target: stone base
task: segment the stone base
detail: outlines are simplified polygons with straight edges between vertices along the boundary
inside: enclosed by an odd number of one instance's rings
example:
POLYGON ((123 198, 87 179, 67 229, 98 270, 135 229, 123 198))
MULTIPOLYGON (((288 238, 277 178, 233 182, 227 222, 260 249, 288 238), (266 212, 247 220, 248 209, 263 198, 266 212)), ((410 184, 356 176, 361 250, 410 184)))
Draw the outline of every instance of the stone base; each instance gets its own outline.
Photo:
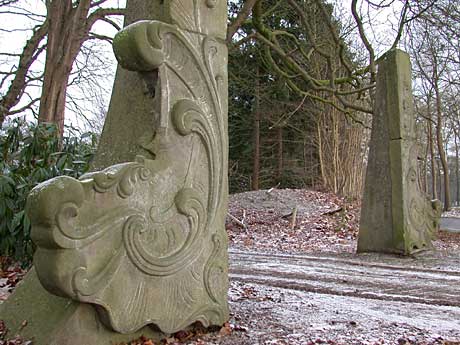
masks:
POLYGON ((157 340, 166 336, 150 327, 145 327, 134 334, 119 334, 108 329, 100 322, 96 311, 91 305, 79 303, 49 294, 40 283, 34 269, 32 269, 10 297, 0 305, 0 319, 4 321, 8 330, 9 337, 19 335, 26 339, 33 340, 33 345, 117 345, 143 336, 157 340))

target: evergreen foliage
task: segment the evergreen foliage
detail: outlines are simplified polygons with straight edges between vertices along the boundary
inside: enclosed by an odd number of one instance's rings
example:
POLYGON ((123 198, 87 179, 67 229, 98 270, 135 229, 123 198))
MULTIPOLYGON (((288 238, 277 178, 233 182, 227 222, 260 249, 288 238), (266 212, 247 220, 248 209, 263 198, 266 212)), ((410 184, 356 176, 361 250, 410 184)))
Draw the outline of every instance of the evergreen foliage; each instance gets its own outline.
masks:
MULTIPOLYGON (((251 189, 254 169, 255 143, 255 121, 259 118, 260 165, 259 178, 259 188, 268 188, 276 186, 282 188, 302 188, 319 185, 321 179, 321 174, 317 141, 317 126, 320 113, 329 110, 324 104, 293 89, 292 79, 305 90, 309 86, 300 78, 290 78, 277 68, 286 62, 279 56, 269 52, 268 47, 256 39, 244 41, 248 37, 258 29, 253 17, 249 18, 242 26, 237 35, 236 41, 243 38, 243 43, 236 42, 229 50, 229 131, 230 153, 230 192, 238 192, 251 189), (255 106, 259 97, 259 106, 255 106)), ((302 1, 314 32, 315 42, 310 42, 298 15, 285 1, 263 0, 263 18, 264 26, 276 35, 277 43, 301 61, 303 69, 318 79, 327 78, 327 66, 320 55, 311 49, 319 41, 326 47, 331 40, 329 29, 318 9, 313 3, 309 6, 310 1, 302 1), (304 56, 307 51, 312 51, 307 60, 304 56)), ((244 2, 231 2, 229 9, 229 17, 233 19, 244 2)), ((331 23, 339 29, 339 24, 332 17, 332 7, 327 4, 327 10, 331 17, 331 23)))
POLYGON ((30 223, 25 211, 25 205, 27 197, 31 189, 41 182, 60 175, 67 175, 77 178, 89 169, 89 162, 93 155, 96 144, 96 136, 92 133, 86 133, 80 134, 71 127, 61 141, 58 139, 56 126, 49 124, 36 125, 20 119, 16 119, 4 127, 0 133, 0 152, 1 156, 0 171, 0 255, 11 256, 26 263, 30 261, 34 250, 30 237, 30 223))

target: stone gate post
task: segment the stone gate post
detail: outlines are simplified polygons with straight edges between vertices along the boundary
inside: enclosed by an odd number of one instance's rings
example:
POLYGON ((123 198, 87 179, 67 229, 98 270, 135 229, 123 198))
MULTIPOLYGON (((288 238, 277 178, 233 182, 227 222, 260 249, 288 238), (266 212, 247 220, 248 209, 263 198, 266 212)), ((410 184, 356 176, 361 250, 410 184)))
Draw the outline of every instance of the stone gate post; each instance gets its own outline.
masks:
POLYGON ((416 138, 416 127, 412 91, 411 66, 408 54, 398 49, 387 52, 378 63, 378 71, 372 129, 369 151, 367 172, 363 197, 358 242, 358 252, 379 252, 409 254, 432 247, 431 241, 438 227, 440 212, 440 201, 430 201, 424 193, 420 185, 418 162, 419 153, 416 138))
POLYGON ((227 3, 219 0, 162 0, 142 1, 130 0, 128 6, 127 25, 115 38, 113 45, 119 65, 109 111, 92 171, 77 180, 69 177, 57 177, 36 187, 30 194, 27 207, 32 226, 32 237, 37 247, 34 259, 35 268, 0 310, 0 315, 14 331, 26 319, 28 325, 20 331, 27 337, 34 337, 37 345, 103 344, 132 338, 141 333, 150 336, 175 332, 199 321, 206 326, 223 324, 228 318, 227 291, 227 238, 224 226, 228 198, 227 183, 227 52, 225 43, 227 3))

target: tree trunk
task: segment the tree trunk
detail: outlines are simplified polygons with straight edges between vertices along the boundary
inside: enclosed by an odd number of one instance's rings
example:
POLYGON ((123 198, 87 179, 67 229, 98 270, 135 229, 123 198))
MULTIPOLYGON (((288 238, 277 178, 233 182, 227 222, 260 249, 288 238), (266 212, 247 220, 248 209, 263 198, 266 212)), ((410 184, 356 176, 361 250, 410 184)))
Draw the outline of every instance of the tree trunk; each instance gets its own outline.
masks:
POLYGON ((332 134, 332 147, 331 149, 333 153, 333 190, 334 194, 339 194, 339 179, 343 180, 344 176, 339 175, 339 169, 341 162, 340 163, 339 152, 340 147, 339 126, 337 116, 337 114, 335 110, 331 108, 330 111, 331 116, 332 134))
POLYGON ((439 177, 437 185, 438 193, 439 198, 441 199, 443 198, 443 194, 441 176, 441 168, 440 159, 437 159, 436 161, 437 169, 437 173, 439 177))
POLYGON ((427 136, 426 145, 424 152, 423 162, 424 162, 423 166, 421 168, 421 173, 423 177, 422 185, 424 193, 428 195, 429 194, 428 189, 428 169, 427 165, 428 161, 429 151, 428 132, 428 123, 426 123, 425 131, 427 136))
POLYGON ((437 74, 434 79, 434 85, 436 100, 436 110, 437 116, 436 133, 437 145, 439 153, 444 176, 443 175, 444 195, 444 211, 448 211, 451 207, 450 194, 449 171, 446 153, 443 146, 442 129, 442 116, 441 97, 439 89, 437 74))
POLYGON ((454 134, 455 152, 456 156, 455 157, 455 169, 456 189, 456 204, 458 207, 460 200, 460 188, 459 169, 459 164, 460 166, 459 159, 459 151, 458 138, 458 134, 457 130, 454 130, 454 134))
POLYGON ((280 184, 283 174, 283 127, 278 125, 277 130, 277 139, 278 143, 277 158, 277 180, 280 184))
POLYGON ((318 145, 317 144, 318 150, 319 164, 322 182, 323 187, 327 186, 326 176, 324 162, 324 153, 323 142, 321 126, 322 125, 321 120, 321 116, 323 115, 319 115, 318 121, 316 125, 318 145))
MULTIPOLYGON (((437 186, 437 179, 436 162, 435 164, 436 159, 435 157, 433 141, 432 124, 431 120, 428 120, 428 138, 430 154, 430 160, 431 180, 432 198, 434 199, 438 199, 437 186)), ((429 110, 429 105, 428 108, 429 110)))
POLYGON ((11 109, 19 103, 27 83, 27 74, 31 65, 37 58, 43 50, 43 47, 40 47, 40 43, 46 35, 48 30, 48 21, 46 20, 38 29, 34 31, 31 38, 26 43, 20 56, 15 76, 8 89, 1 99, 0 102, 0 128, 1 128, 5 119, 10 113, 11 109))
POLYGON ((252 186, 252 190, 259 190, 260 161, 260 93, 259 72, 259 68, 257 68, 256 78, 255 93, 255 104, 253 114, 254 121, 253 138, 254 147, 253 156, 253 163, 252 186))
POLYGON ((49 22, 48 39, 45 68, 44 80, 39 112, 39 123, 49 122, 57 125, 59 135, 62 136, 64 128, 64 121, 66 94, 68 81, 73 65, 82 45, 88 34, 87 19, 91 1, 89 0, 82 0, 78 2, 77 7, 73 8, 72 0, 47 0, 47 7, 49 22))

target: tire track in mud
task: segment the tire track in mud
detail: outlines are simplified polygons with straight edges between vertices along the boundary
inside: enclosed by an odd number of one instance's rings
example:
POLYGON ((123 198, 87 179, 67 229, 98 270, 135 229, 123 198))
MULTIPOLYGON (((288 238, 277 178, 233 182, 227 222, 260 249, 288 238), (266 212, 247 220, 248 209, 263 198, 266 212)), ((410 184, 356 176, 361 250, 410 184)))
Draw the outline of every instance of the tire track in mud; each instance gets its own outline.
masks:
POLYGON ((390 301, 412 302, 432 305, 460 307, 460 267, 456 270, 437 269, 433 267, 421 267, 405 264, 388 264, 378 261, 371 261, 356 257, 351 259, 336 256, 294 255, 271 254, 230 251, 230 276, 232 280, 269 286, 318 293, 390 301))

